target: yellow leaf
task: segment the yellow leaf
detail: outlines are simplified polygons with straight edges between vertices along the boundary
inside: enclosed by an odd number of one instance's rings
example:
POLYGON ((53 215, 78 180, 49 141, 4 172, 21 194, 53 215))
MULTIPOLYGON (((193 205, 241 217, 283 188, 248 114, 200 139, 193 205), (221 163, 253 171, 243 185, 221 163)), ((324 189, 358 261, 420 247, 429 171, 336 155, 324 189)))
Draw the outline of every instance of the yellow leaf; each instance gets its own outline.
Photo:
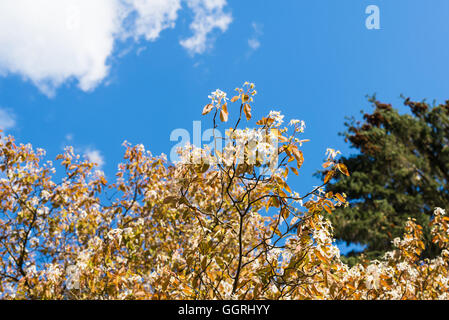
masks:
POLYGON ((225 103, 221 106, 222 110, 224 110, 227 114, 228 112, 227 107, 227 103, 225 103))
POLYGON ((207 257, 204 257, 201 263, 201 267, 203 271, 206 269, 207 265, 207 257))
POLYGON ((298 175, 298 170, 296 168, 292 167, 289 168, 295 173, 295 175, 299 176, 298 175))
POLYGON ((352 283, 347 283, 346 286, 353 290, 356 290, 356 287, 351 284, 352 283))
POLYGON ((347 165, 342 164, 344 163, 340 163, 338 164, 337 165, 337 166, 341 173, 342 172, 344 175, 349 176, 350 176, 349 172, 346 166, 347 165))
POLYGON ((206 115, 207 114, 213 109, 214 105, 213 104, 209 104, 207 105, 203 108, 202 115, 206 115))
POLYGON ((220 120, 223 122, 227 122, 228 120, 228 112, 226 110, 222 109, 220 113, 220 120))
POLYGON ((340 194, 338 193, 334 196, 336 196, 338 200, 344 203, 347 201, 344 199, 344 197, 340 194))
POLYGON ((391 287, 385 280, 381 279, 380 278, 380 283, 385 287, 388 289, 391 289, 391 287))
POLYGON ((298 150, 296 146, 293 146, 291 149, 291 151, 297 162, 297 166, 299 170, 300 169, 304 161, 303 153, 302 152, 298 150))
POLYGON ((324 179, 324 182, 325 184, 328 183, 333 176, 334 175, 334 171, 328 171, 324 179))
POLYGON ((163 201, 163 204, 174 203, 176 203, 178 201, 178 197, 174 196, 170 196, 166 197, 163 201))
POLYGON ((281 214, 284 219, 288 219, 289 215, 290 215, 290 211, 284 207, 281 211, 281 214))
POLYGON ((321 166, 324 168, 326 168, 330 166, 330 164, 331 166, 333 162, 329 161, 325 163, 321 166))
POLYGON ((296 159, 299 162, 303 162, 304 159, 303 156, 302 152, 298 150, 299 149, 295 146, 294 145, 291 149, 293 155, 296 159))
POLYGON ((194 280, 193 278, 193 284, 192 284, 194 289, 197 289, 199 287, 200 281, 199 277, 198 276, 195 276, 194 280))
POLYGON ((315 253, 319 260, 323 261, 322 262, 327 264, 328 262, 326 258, 317 250, 316 249, 315 253))
POLYGON ((278 201, 277 197, 272 196, 268 202, 267 206, 268 208, 270 207, 274 207, 278 208, 280 205, 279 201, 278 201))
POLYGON ((263 117, 262 119, 257 121, 256 124, 257 125, 265 125, 267 122, 267 118, 263 117))
POLYGON ((282 235, 282 234, 278 228, 276 228, 273 230, 273 228, 269 228, 272 229, 276 235, 281 237, 282 235))
POLYGON ((272 124, 274 121, 274 119, 270 118, 264 118, 266 117, 262 118, 263 119, 258 122, 262 122, 258 124, 264 125, 268 125, 268 126, 272 124))
POLYGON ((248 121, 251 119, 251 106, 249 104, 245 104, 244 107, 244 112, 246 117, 248 121))
POLYGON ((231 100, 232 104, 233 103, 239 100, 240 98, 240 96, 234 96, 231 100))

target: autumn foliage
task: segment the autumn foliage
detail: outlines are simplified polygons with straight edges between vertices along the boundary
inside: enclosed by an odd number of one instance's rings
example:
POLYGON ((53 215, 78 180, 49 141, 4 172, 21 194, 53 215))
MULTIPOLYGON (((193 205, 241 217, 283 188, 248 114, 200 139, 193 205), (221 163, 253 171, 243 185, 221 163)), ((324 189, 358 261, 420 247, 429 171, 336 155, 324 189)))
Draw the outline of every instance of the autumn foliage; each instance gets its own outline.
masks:
POLYGON ((443 248, 441 255, 431 260, 420 260, 420 254, 424 248, 421 227, 412 220, 408 221, 404 238, 394 240, 395 249, 378 261, 367 261, 351 267, 343 263, 332 236, 332 225, 323 216, 324 211, 330 213, 338 206, 347 205, 345 193, 323 193, 325 185, 337 174, 349 175, 347 168, 336 160, 337 151, 328 150, 323 184, 300 196, 287 184, 287 176, 298 173, 304 160, 301 150, 304 123, 295 119, 284 127, 282 114, 273 111, 256 123, 257 129, 239 128, 243 123, 251 120, 256 92, 253 84, 245 83, 232 99, 227 99, 226 94, 218 90, 210 96, 211 102, 204 107, 203 114, 211 119, 216 129, 230 121, 230 111, 235 113, 236 123, 226 131, 225 147, 220 151, 187 146, 180 151, 181 161, 174 164, 161 157, 154 156, 141 145, 124 144, 126 150, 114 181, 107 181, 103 173, 95 169, 95 165, 75 154, 72 147, 56 158, 65 172, 63 178, 56 181, 54 164, 49 161, 44 162, 45 152, 27 145, 17 145, 12 137, 3 137, 0 142, 0 297, 7 299, 448 299, 449 220, 442 209, 435 209, 431 222, 433 242, 443 248))

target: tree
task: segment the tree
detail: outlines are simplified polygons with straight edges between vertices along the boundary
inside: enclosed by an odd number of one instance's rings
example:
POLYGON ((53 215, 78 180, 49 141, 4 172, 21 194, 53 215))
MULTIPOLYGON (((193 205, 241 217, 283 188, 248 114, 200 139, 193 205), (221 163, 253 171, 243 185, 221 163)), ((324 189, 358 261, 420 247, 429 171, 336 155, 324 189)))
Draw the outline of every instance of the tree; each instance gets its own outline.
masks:
POLYGON ((408 98, 403 103, 411 109, 411 114, 401 114, 389 104, 382 103, 374 98, 370 99, 375 109, 373 113, 364 115, 362 124, 353 120, 346 124, 345 140, 360 153, 340 159, 352 172, 351 177, 337 176, 335 182, 328 186, 326 190, 336 192, 346 192, 351 206, 343 208, 338 208, 330 218, 335 229, 335 237, 348 242, 356 242, 368 245, 363 254, 374 259, 392 248, 392 240, 404 233, 404 224, 408 217, 414 217, 425 229, 425 241, 427 248, 422 257, 434 257, 439 250, 431 243, 428 222, 435 206, 449 208, 449 101, 444 104, 432 107, 424 102, 413 102, 408 98))
MULTIPOLYGON (((257 122, 258 129, 238 129, 244 117, 249 121, 255 92, 253 84, 245 83, 230 103, 241 102, 236 124, 228 130, 225 148, 212 150, 188 146, 180 150, 181 161, 170 165, 164 157, 155 157, 141 145, 133 146, 127 143, 123 163, 119 165, 116 182, 109 183, 90 161, 80 159, 69 146, 58 158, 66 175, 61 181, 55 182, 53 164, 49 161, 42 163, 45 151, 26 145, 16 145, 12 137, 0 138, 0 298, 9 299, 328 299, 447 299, 448 286, 447 279, 449 252, 448 220, 443 209, 436 209, 432 225, 433 241, 445 249, 435 260, 422 261, 418 259, 423 247, 421 227, 412 220, 408 221, 404 239, 396 241, 396 247, 384 260, 350 268, 340 260, 339 249, 333 244, 331 224, 322 214, 346 203, 344 195, 336 193, 322 193, 324 186, 337 170, 349 174, 333 157, 336 153, 330 150, 326 165, 330 173, 322 185, 301 196, 291 190, 286 181, 290 172, 297 173, 304 160, 299 147, 303 141, 296 137, 302 130, 302 122, 293 119, 290 128, 282 127, 283 117, 279 112, 272 112, 257 122)), ((203 110, 203 114, 213 113, 214 130, 218 128, 218 116, 224 124, 228 119, 228 100, 223 92, 215 91, 211 96, 212 101, 203 110)))

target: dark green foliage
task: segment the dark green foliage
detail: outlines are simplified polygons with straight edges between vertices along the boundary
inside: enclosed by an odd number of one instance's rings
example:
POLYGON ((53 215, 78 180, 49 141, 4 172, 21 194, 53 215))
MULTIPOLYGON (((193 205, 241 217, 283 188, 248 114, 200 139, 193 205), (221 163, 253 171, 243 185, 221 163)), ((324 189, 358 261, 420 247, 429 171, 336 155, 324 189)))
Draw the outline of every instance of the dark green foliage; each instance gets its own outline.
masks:
MULTIPOLYGON (((415 102, 405 99, 404 104, 410 108, 411 114, 400 114, 388 104, 380 103, 374 98, 370 99, 375 109, 372 114, 365 114, 363 123, 352 120, 344 125, 349 129, 344 133, 346 140, 360 153, 341 160, 351 172, 350 178, 340 175, 328 186, 328 191, 346 193, 351 204, 346 208, 338 208, 330 217, 335 229, 335 238, 349 242, 359 242, 368 246, 364 253, 370 258, 378 258, 386 251, 392 248, 391 240, 402 235, 407 217, 412 217, 424 227, 425 241, 427 249, 424 253, 424 257, 432 257, 437 253, 435 247, 431 245, 428 223, 435 207, 449 209, 449 101, 442 105, 430 106, 424 102, 415 102)), ((353 253, 350 261, 356 261, 353 253)))

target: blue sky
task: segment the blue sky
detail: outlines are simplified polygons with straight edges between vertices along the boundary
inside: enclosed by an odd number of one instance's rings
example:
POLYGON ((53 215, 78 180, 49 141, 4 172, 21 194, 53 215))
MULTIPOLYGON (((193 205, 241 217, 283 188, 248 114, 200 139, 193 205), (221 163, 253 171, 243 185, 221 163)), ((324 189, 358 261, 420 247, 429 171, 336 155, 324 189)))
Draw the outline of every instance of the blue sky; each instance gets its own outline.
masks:
POLYGON ((168 153, 175 143, 170 141, 170 133, 178 127, 192 131, 192 120, 203 120, 203 130, 211 126, 201 114, 209 93, 218 88, 232 94, 232 90, 246 81, 254 82, 258 90, 254 106, 254 117, 260 117, 272 110, 280 110, 289 118, 305 120, 307 127, 303 137, 312 140, 303 146, 306 161, 299 177, 292 177, 290 183, 301 194, 320 182, 311 175, 320 167, 327 147, 338 149, 347 155, 353 152, 337 133, 343 131, 344 116, 360 116, 359 110, 371 110, 364 96, 376 93, 378 98, 406 112, 401 104, 400 93, 418 100, 425 98, 441 102, 449 98, 449 84, 447 77, 449 54, 449 2, 445 0, 422 1, 416 0, 313 0, 285 0, 279 1, 257 0, 143 0, 99 0, 95 6, 84 0, 78 9, 76 1, 64 0, 57 5, 50 0, 21 0, 0 6, 0 125, 20 142, 27 142, 47 150, 48 157, 52 159, 61 152, 64 145, 73 145, 78 151, 103 161, 102 168, 108 177, 113 177, 124 150, 121 145, 125 139, 133 144, 142 143, 155 154, 168 153), (380 30, 368 30, 365 26, 367 5, 377 5, 380 10, 380 30), (117 22, 119 9, 127 14, 127 19, 117 22), (67 25, 67 18, 70 29, 60 28, 60 23, 67 25), (123 1, 127 3, 126 10, 118 5, 123 1), (39 3, 41 8, 33 8, 33 3, 39 3))

